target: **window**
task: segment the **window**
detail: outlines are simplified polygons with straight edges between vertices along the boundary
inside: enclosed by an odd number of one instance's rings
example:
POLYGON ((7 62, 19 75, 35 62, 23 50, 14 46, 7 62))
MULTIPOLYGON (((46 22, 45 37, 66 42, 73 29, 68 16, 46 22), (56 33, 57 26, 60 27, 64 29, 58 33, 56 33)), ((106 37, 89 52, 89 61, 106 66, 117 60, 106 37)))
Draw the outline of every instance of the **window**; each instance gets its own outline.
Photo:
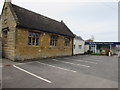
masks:
POLYGON ((82 45, 79 45, 79 49, 82 49, 82 45))
POLYGON ((54 35, 52 35, 50 41, 50 46, 56 46, 57 44, 57 42, 58 36, 54 35))
POLYGON ((7 44, 8 32, 6 29, 4 32, 3 30, 3 35, 4 41, 3 39, 4 44, 7 44))
POLYGON ((70 42, 70 38, 65 37, 65 46, 69 46, 70 42))
POLYGON ((28 32, 28 45, 37 45, 35 46, 39 45, 40 33, 36 32, 28 32))
POLYGON ((75 46, 74 44, 74 48, 75 50, 75 46))

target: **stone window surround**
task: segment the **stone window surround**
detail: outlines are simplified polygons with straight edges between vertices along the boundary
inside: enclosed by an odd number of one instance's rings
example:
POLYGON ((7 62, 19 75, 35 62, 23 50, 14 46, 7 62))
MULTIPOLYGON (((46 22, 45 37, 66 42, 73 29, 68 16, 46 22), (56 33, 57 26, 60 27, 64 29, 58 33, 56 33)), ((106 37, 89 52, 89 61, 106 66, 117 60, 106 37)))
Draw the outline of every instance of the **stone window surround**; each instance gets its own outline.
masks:
POLYGON ((39 32, 35 32, 29 31, 28 34, 28 45, 34 46, 38 46, 40 43, 40 33, 39 32))

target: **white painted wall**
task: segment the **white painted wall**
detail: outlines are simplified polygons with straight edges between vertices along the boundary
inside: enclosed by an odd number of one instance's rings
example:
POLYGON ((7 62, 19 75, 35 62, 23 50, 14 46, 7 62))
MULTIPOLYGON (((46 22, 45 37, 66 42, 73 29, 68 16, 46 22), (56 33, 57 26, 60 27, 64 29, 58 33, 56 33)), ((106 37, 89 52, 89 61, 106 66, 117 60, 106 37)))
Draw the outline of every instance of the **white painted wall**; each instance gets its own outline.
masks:
POLYGON ((74 51, 74 55, 77 54, 84 54, 84 50, 85 52, 84 47, 85 41, 78 39, 74 38, 74 46, 75 44, 74 51), (81 48, 78 46, 81 45, 81 48))

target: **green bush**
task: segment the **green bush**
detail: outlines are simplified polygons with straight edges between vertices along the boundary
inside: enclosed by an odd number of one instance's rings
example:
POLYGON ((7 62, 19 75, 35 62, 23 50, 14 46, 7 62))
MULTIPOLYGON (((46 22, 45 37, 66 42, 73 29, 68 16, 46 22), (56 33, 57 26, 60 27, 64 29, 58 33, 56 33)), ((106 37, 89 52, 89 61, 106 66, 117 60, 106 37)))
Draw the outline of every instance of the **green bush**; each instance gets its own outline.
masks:
POLYGON ((109 56, 109 54, 110 50, 108 49, 105 50, 105 55, 109 56))
POLYGON ((88 49, 87 54, 92 54, 94 52, 89 50, 88 49))
POLYGON ((91 54, 94 55, 105 55, 101 53, 94 53, 96 54, 91 54))

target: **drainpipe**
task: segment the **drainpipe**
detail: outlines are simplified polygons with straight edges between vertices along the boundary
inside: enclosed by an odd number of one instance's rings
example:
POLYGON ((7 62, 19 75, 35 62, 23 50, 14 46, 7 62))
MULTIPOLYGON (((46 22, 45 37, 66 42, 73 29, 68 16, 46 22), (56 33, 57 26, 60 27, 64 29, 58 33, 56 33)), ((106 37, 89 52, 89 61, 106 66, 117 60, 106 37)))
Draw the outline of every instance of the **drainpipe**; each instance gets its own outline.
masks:
POLYGON ((74 38, 72 38, 72 57, 74 54, 74 38))

